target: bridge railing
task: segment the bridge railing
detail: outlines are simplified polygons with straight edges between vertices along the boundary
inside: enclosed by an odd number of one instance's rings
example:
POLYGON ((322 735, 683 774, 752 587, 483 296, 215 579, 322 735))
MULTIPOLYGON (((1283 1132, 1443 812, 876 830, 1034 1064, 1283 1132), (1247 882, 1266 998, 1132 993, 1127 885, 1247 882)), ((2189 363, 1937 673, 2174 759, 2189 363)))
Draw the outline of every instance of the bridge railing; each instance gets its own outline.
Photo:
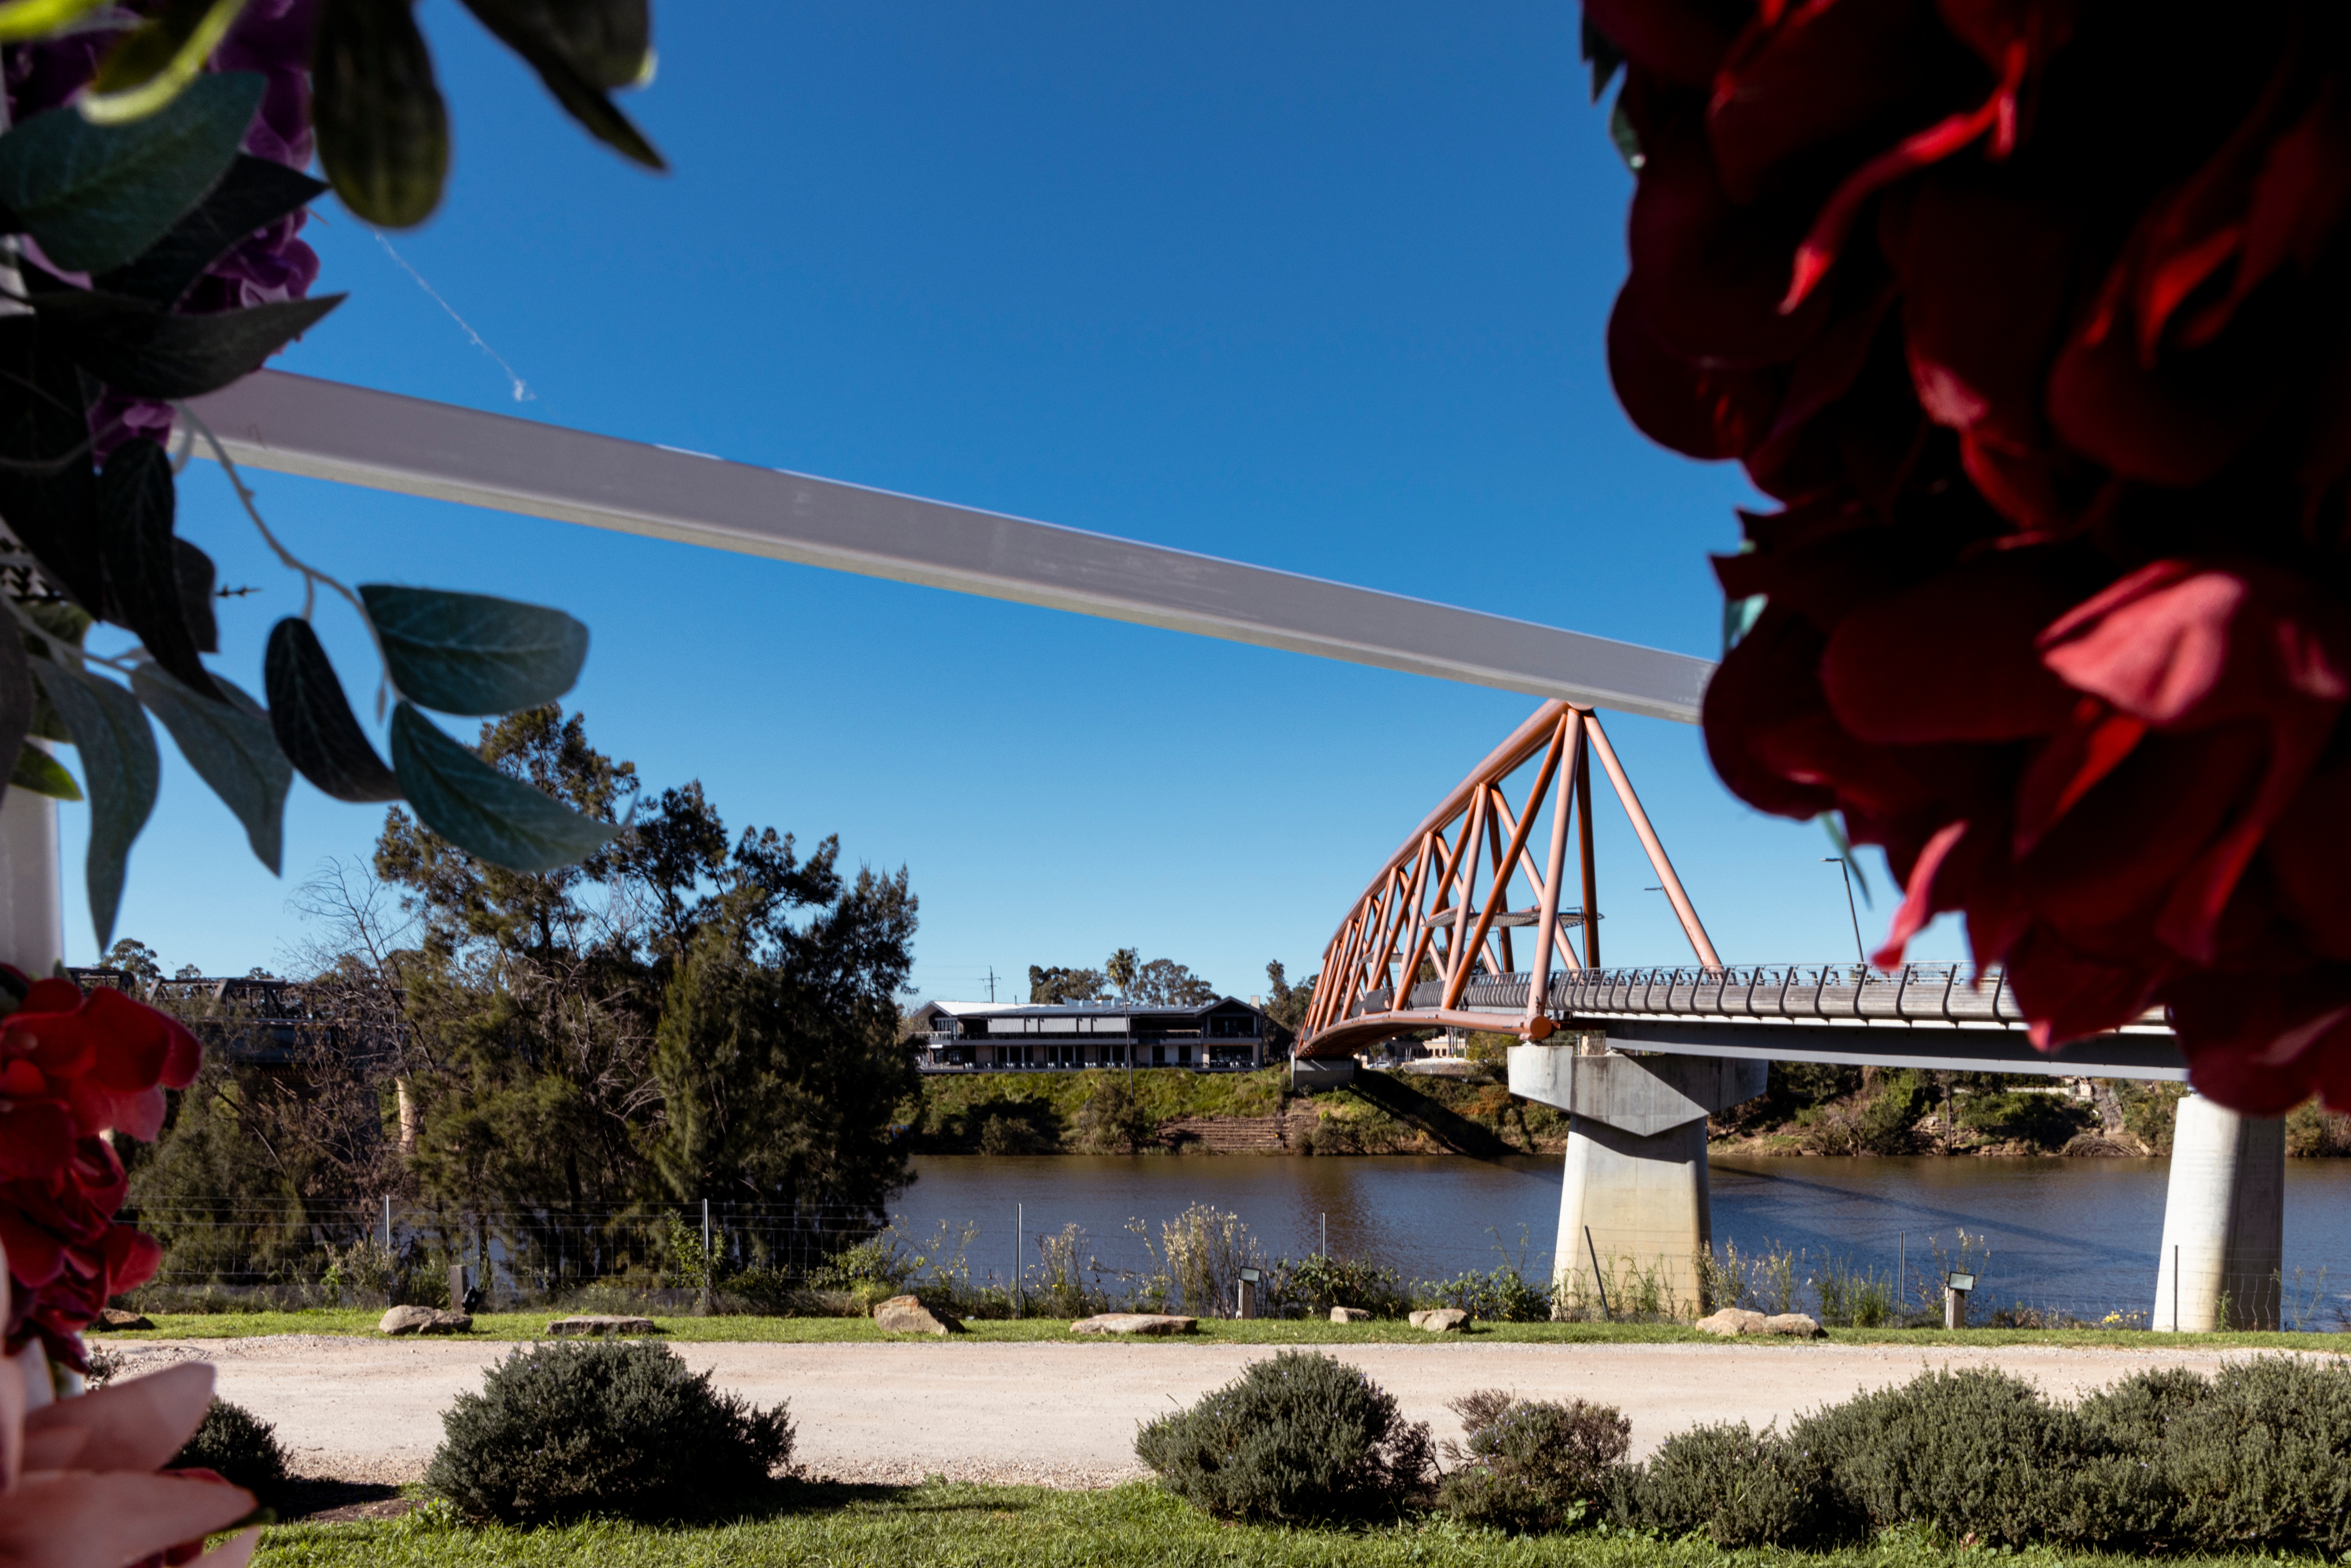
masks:
MULTIPOLYGON (((1852 964, 1651 967, 1555 972, 1550 979, 1545 1011, 1553 1016, 1659 1015, 1823 1021, 1876 1021, 2022 1027, 2026 1020, 2000 965, 1916 963, 1891 969, 1852 964)), ((1531 975, 1479 975, 1467 986, 1458 1010, 1524 1015, 1531 975)), ((1443 986, 1425 981, 1411 988, 1407 1009, 1432 1009, 1441 1005, 1443 986)), ((1391 989, 1364 992, 1349 1016, 1393 1012, 1391 989)), ((2153 1010, 2139 1020, 2143 1026, 2164 1026, 2163 1014, 2153 1010)))

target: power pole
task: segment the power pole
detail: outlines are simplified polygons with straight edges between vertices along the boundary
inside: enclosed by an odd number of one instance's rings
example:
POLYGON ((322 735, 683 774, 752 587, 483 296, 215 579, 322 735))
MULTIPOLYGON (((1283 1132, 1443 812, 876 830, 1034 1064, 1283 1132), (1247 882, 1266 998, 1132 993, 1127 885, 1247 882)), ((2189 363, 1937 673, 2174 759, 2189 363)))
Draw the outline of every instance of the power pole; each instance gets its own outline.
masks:
POLYGON ((987 973, 987 982, 988 989, 988 1000, 992 1005, 995 1001, 996 977, 991 965, 987 973))

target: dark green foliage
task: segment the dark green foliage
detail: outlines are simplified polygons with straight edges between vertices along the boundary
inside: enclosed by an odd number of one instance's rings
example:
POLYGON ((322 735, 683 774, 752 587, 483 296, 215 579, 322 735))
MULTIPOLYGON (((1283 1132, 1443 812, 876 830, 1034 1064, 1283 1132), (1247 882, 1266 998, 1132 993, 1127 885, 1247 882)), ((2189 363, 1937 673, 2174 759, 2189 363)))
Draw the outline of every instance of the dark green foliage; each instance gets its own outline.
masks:
POLYGON ((1956 1371, 1930 1371, 1907 1385, 1858 1396, 1796 1423, 1789 1440, 1827 1465, 1839 1502, 1875 1527, 1913 1521, 1929 1522, 1956 1540, 1969 1535, 1987 1543, 2018 1543, 2040 1532, 2051 1481, 2092 1450, 2095 1444, 2076 1413, 2052 1405, 2033 1385, 2011 1375, 1983 1368, 1956 1371))
POLYGON ((1891 1154, 1907 1152, 1912 1145, 1912 1125, 1930 1109, 1935 1091, 1920 1073, 1904 1070, 1890 1073, 1881 1082, 1877 1092, 1862 1106, 1856 1125, 1857 1153, 1891 1154))
POLYGON ((1091 1154, 1133 1154, 1155 1136, 1156 1124, 1130 1084, 1122 1078, 1105 1075, 1092 1089, 1076 1114, 1073 1130, 1077 1146, 1091 1154))
POLYGON ((1136 1436, 1135 1452, 1170 1490, 1209 1513, 1230 1519, 1291 1521, 1371 1516, 1394 1512, 1421 1494, 1433 1459, 1427 1427, 1404 1422, 1396 1400, 1353 1367, 1315 1353, 1286 1352, 1250 1365, 1240 1377, 1186 1410, 1153 1420, 1136 1436))
POLYGON ((1449 1280, 1419 1281, 1412 1291, 1417 1305, 1458 1308, 1484 1322, 1535 1322, 1552 1319, 1552 1294, 1543 1286, 1529 1280, 1520 1267, 1506 1265, 1485 1272, 1467 1271, 1449 1280))
POLYGON ((2202 1397, 2168 1399, 2159 1458, 2164 1480, 2176 1500, 2175 1529, 2181 1537, 2212 1550, 2252 1547, 2311 1550, 2335 1558, 2351 1547, 2351 1367, 2340 1360, 2321 1365, 2294 1357, 2272 1356, 2221 1367, 2202 1397))
POLYGON ((1620 1520, 1679 1535, 1698 1531, 1721 1546, 1803 1545, 1841 1531, 1842 1523, 1825 1465, 1803 1445, 1768 1428, 1758 1434, 1740 1422, 1699 1427, 1670 1437, 1643 1468, 1612 1489, 1614 1509, 1620 1520))
POLYGON ((2086 1107, 2046 1092, 1996 1092, 1965 1096, 1959 1101, 1958 1120, 1962 1126, 1997 1139, 2022 1142, 2050 1149, 2061 1148, 2076 1134, 2096 1124, 2095 1114, 2086 1107))
POLYGON ((271 1426, 242 1406, 214 1396, 200 1426, 168 1465, 172 1469, 206 1468, 266 1502, 287 1479, 287 1458, 271 1426))
POLYGON ((470 1514, 528 1526, 598 1513, 653 1520, 694 1515, 741 1501, 789 1459, 794 1435, 785 1406, 765 1412, 712 1388, 709 1373, 693 1374, 671 1348, 651 1342, 543 1343, 514 1354, 488 1370, 481 1394, 463 1394, 444 1417, 445 1437, 430 1464, 424 1484, 470 1514))
POLYGON ((1447 1443, 1446 1458, 1455 1468, 1439 1479, 1438 1506, 1468 1523, 1503 1529, 1519 1533, 1557 1531, 1582 1521, 1605 1496, 1611 1475, 1629 1448, 1630 1422, 1617 1409, 1575 1401, 1566 1404, 1522 1401, 1497 1389, 1468 1395, 1448 1406, 1462 1418, 1468 1439, 1466 1448, 1447 1443))
POLYGON ((1411 1301, 1397 1272, 1367 1261, 1313 1254, 1290 1266, 1282 1281, 1284 1300, 1297 1303, 1316 1316, 1326 1316, 1334 1306, 1368 1311, 1382 1318, 1404 1317, 1411 1309, 1411 1301))

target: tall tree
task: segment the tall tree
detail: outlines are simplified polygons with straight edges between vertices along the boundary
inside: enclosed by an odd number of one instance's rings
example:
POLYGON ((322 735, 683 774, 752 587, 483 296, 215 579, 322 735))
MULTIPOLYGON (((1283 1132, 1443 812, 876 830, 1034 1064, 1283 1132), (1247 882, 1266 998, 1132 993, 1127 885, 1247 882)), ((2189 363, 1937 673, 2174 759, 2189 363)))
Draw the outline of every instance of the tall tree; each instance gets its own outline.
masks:
POLYGON ((1065 1005, 1097 1000, 1104 998, 1106 988, 1105 977, 1101 971, 1089 968, 1046 967, 1031 965, 1029 969, 1029 1002, 1034 1005, 1065 1005))

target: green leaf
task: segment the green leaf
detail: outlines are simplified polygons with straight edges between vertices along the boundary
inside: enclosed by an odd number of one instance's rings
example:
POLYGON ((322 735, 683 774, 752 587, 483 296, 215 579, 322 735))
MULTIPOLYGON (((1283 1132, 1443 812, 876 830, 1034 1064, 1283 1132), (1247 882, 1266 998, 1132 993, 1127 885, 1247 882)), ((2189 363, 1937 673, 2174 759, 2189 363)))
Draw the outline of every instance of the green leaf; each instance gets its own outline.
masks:
POLYGON ((173 531, 176 490, 168 455, 152 441, 135 437, 109 455, 99 483, 101 549, 110 591, 109 616, 135 632, 154 660, 194 692, 213 701, 220 695, 198 654, 196 637, 185 621, 180 566, 173 531))
POLYGON ((640 82, 646 72, 651 53, 650 8, 647 0, 469 0, 472 9, 505 38, 509 32, 543 39, 548 47, 559 50, 589 82, 607 89, 625 89, 640 82))
POLYGON ((265 689, 273 732, 285 757, 312 784, 332 798, 356 804, 400 800, 402 785, 379 757, 353 716, 335 671, 308 622, 290 617, 280 621, 270 633, 265 659, 265 689))
POLYGON ((89 606, 102 603, 104 584, 97 549, 96 481, 89 454, 89 432, 84 408, 80 373, 31 316, 0 317, 0 383, 9 390, 0 400, 0 517, 26 550, 39 559, 47 581, 89 606))
POLYGON ((342 295, 268 303, 239 310, 193 316, 167 315, 146 301, 83 291, 34 294, 34 303, 46 329, 55 329, 61 351, 114 390, 131 396, 170 400, 194 397, 225 387, 260 367, 274 352, 342 302, 342 295))
MULTIPOLYGON (((570 6, 549 4, 545 0, 464 0, 479 20, 536 70, 560 106, 592 134, 639 163, 658 171, 667 168, 660 154, 609 98, 605 89, 635 79, 644 62, 640 51, 623 82, 606 79, 618 69, 601 24, 572 25, 558 19, 558 11, 586 9, 595 0, 582 0, 570 6), (597 57, 587 60, 573 53, 575 48, 589 48, 597 57)), ((610 0, 602 3, 616 12, 623 8, 610 0)))
POLYGON ((174 570, 182 615, 199 653, 214 653, 218 652, 217 622, 213 605, 215 575, 214 564, 203 550, 183 538, 173 538, 174 570))
POLYGON ((495 768, 434 727, 413 705, 404 701, 396 706, 391 727, 393 766, 411 807, 424 826, 475 858, 516 872, 546 872, 578 862, 612 837, 619 828, 580 814, 534 788, 495 768))
POLYGON ((63 801, 80 801, 83 798, 81 790, 69 773, 44 749, 29 743, 21 746, 7 785, 63 801))
POLYGON ((1758 594, 1739 598, 1726 598, 1722 613, 1722 652, 1726 655, 1740 643, 1751 630, 1767 607, 1768 596, 1758 594))
POLYGON ((1589 64, 1591 71, 1591 101, 1596 104, 1603 96, 1608 84, 1625 63, 1626 57, 1621 48, 1595 26, 1587 10, 1583 18, 1581 34, 1582 57, 1589 64))
POLYGON ((437 206, 450 158, 445 107, 435 81, 431 55, 412 15, 412 0, 323 0, 313 57, 313 119, 324 172, 345 204, 363 220, 388 227, 410 227, 424 220, 437 206))
POLYGON ((37 694, 23 637, 14 623, 0 624, 0 756, 19 753, 29 748, 25 745, 37 718, 37 694))
POLYGON ((459 715, 491 716, 538 706, 559 698, 575 684, 587 654, 589 633, 585 625, 563 612, 490 596, 381 584, 362 584, 358 590, 373 624, 393 684, 402 694, 424 707, 459 715))
POLYGON ((63 719, 82 762, 83 780, 90 800, 90 824, 86 872, 89 903, 99 951, 109 947, 123 887, 128 852, 153 808, 161 767, 152 729, 137 700, 125 688, 99 677, 44 662, 35 667, 39 683, 63 719))
POLYGON ((1613 141, 1628 170, 1637 175, 1646 166, 1646 154, 1641 146, 1638 132, 1626 111, 1621 92, 1612 110, 1609 120, 1609 131, 1613 141))
POLYGON ((130 124, 97 126, 69 106, 35 115, 0 138, 0 201, 36 238, 52 265, 68 271, 97 273, 124 265, 137 256, 199 204, 229 166, 260 101, 266 80, 256 72, 206 74, 158 112, 130 124))
POLYGON ((240 153, 204 201, 131 263, 92 278, 95 287, 103 292, 144 299, 168 308, 229 248, 308 204, 329 186, 273 160, 240 153))
POLYGON ((274 874, 281 872, 284 806, 294 771, 276 742, 269 716, 257 703, 229 682, 220 681, 226 703, 203 697, 154 664, 143 664, 134 668, 131 685, 141 703, 162 721, 190 764, 244 825, 253 852, 274 874))
POLYGON ((42 38, 63 29, 87 14, 99 9, 109 0, 12 0, 0 6, 0 44, 23 42, 42 38))
POLYGON ((121 39, 100 62, 89 89, 78 101, 83 118, 99 124, 118 124, 141 119, 165 107, 196 77, 242 11, 247 0, 169 0, 162 10, 121 39))

